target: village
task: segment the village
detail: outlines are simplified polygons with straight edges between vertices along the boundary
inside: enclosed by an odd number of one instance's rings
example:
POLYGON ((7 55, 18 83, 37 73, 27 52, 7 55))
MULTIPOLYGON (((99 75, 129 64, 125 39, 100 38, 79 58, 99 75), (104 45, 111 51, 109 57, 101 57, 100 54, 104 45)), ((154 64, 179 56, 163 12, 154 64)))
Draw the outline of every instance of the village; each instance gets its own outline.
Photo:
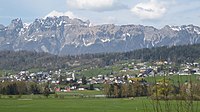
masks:
MULTIPOLYGON (((178 67, 174 67, 172 62, 162 61, 158 61, 160 62, 155 62, 154 61, 153 66, 146 62, 134 63, 136 62, 123 63, 115 65, 116 66, 121 66, 121 69, 118 71, 114 71, 109 74, 97 74, 97 76, 89 77, 86 74, 85 76, 78 74, 82 71, 85 71, 89 69, 84 69, 80 71, 77 72, 76 70, 63 72, 61 69, 54 71, 40 71, 36 72, 24 71, 20 71, 19 73, 15 74, 10 74, 2 75, 2 77, 0 77, 0 82, 11 81, 11 82, 16 81, 34 82, 40 84, 44 83, 48 83, 50 86, 52 91, 60 91, 67 92, 73 90, 101 90, 102 88, 102 84, 112 84, 116 83, 117 84, 134 83, 135 81, 139 81, 146 77, 166 76, 166 75, 170 76, 171 75, 190 75, 194 74, 196 75, 200 75, 200 64, 198 63, 188 63, 182 64, 178 67), (99 86, 93 86, 95 85, 101 85, 99 86)), ((146 83, 145 80, 144 83, 146 83)), ((104 67, 107 68, 109 67, 104 67)))

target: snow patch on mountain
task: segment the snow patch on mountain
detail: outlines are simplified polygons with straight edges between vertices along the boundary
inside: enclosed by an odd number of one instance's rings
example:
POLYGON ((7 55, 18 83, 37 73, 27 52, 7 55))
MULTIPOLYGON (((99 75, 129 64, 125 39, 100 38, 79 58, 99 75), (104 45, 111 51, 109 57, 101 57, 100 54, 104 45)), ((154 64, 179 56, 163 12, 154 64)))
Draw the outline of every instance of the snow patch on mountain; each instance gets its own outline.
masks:
POLYGON ((93 42, 89 42, 91 41, 85 40, 83 37, 83 42, 84 46, 91 46, 91 45, 95 43, 93 42))
POLYGON ((31 23, 24 23, 23 26, 24 29, 28 29, 31 23))
POLYGON ((107 38, 103 39, 100 40, 104 43, 112 41, 111 40, 107 38))
POLYGON ((181 29, 181 27, 177 26, 170 26, 170 28, 174 31, 180 31, 181 29))
POLYGON ((43 45, 42 44, 41 48, 43 51, 44 52, 49 52, 49 50, 43 45))
POLYGON ((200 35, 200 29, 198 29, 194 28, 194 31, 198 34, 200 35))

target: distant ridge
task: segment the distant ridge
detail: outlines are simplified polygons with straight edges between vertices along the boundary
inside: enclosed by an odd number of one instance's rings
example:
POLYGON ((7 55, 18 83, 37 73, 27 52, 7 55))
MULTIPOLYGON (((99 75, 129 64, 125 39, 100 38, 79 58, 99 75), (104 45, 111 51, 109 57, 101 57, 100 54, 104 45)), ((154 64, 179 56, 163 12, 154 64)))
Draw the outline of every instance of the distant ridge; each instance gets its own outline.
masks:
POLYGON ((176 62, 176 64, 191 62, 200 61, 200 44, 195 44, 193 45, 186 45, 167 47, 167 46, 152 48, 146 48, 138 50, 128 52, 120 53, 108 53, 92 54, 88 54, 73 56, 58 56, 47 53, 38 52, 22 51, 0 51, 0 69, 3 70, 23 70, 32 69, 51 70, 66 69, 70 69, 74 67, 80 67, 84 70, 84 67, 90 68, 91 67, 103 67, 108 66, 120 61, 126 60, 130 60, 135 59, 147 62, 148 61, 167 61, 176 62))
POLYGON ((11 21, 10 25, 6 26, 0 25, 0 50, 9 50, 16 51, 23 50, 41 52, 45 52, 56 55, 74 55, 92 53, 100 53, 121 52, 125 52, 143 48, 147 48, 163 46, 171 46, 193 44, 200 43, 200 27, 192 25, 172 26, 167 25, 161 29, 157 29, 151 26, 135 25, 122 25, 120 26, 112 24, 106 24, 94 26, 91 26, 90 21, 84 21, 75 18, 71 19, 66 16, 62 16, 58 17, 47 17, 44 19, 36 19, 32 23, 28 24, 23 23, 21 19, 15 19, 11 21))

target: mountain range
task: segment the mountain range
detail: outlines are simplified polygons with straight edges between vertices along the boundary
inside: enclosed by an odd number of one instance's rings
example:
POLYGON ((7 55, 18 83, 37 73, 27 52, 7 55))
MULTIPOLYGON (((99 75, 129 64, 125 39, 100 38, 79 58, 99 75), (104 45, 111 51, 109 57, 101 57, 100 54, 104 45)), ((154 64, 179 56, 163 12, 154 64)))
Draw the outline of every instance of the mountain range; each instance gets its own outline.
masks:
POLYGON ((95 25, 91 25, 90 21, 84 21, 76 18, 72 19, 66 16, 61 16, 59 17, 48 17, 41 19, 35 19, 31 24, 23 23, 21 19, 15 19, 7 26, 0 24, 0 51, 7 50, 19 51, 23 50, 41 52, 45 52, 57 55, 74 55, 92 53, 96 53, 123 52, 132 51, 137 49, 164 46, 171 46, 193 44, 200 43, 200 27, 193 25, 171 26, 167 25, 162 28, 158 29, 154 27, 150 26, 136 25, 117 25, 111 24, 95 25))

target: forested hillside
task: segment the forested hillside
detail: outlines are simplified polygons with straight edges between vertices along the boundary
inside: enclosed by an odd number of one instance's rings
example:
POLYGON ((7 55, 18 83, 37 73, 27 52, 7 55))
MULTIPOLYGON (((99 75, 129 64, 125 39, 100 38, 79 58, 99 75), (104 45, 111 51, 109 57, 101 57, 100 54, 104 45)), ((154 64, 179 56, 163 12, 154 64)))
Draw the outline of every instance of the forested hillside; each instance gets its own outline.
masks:
POLYGON ((24 51, 1 51, 0 54, 0 69, 9 70, 18 70, 16 71, 22 70, 33 69, 37 69, 54 70, 62 68, 71 68, 79 66, 84 66, 88 67, 96 65, 98 66, 99 64, 99 67, 102 62, 101 60, 101 56, 99 57, 98 55, 92 56, 94 55, 90 54, 74 56, 65 56, 61 57, 56 55, 54 55, 47 53, 39 52, 41 53, 36 52, 24 51))
POLYGON ((197 45, 183 45, 179 46, 165 47, 167 46, 162 47, 147 49, 143 49, 137 50, 133 52, 129 52, 124 54, 129 59, 142 59, 143 61, 147 61, 164 60, 168 60, 179 63, 184 62, 192 62, 199 59, 200 57, 200 44, 195 44, 197 45))
POLYGON ((16 51, 18 52, 10 51, 1 51, 0 54, 0 69, 9 70, 23 70, 35 68, 52 69, 50 70, 61 68, 69 69, 75 67, 84 67, 105 66, 114 64, 116 62, 124 60, 134 59, 138 59, 142 61, 149 61, 164 60, 168 60, 173 61, 179 63, 188 62, 192 62, 198 60, 200 57, 200 44, 195 44, 197 45, 184 45, 182 46, 162 47, 147 49, 142 49, 124 53, 110 53, 92 54, 88 54, 73 56, 62 56, 62 57, 46 53, 42 53, 23 51, 16 51))

